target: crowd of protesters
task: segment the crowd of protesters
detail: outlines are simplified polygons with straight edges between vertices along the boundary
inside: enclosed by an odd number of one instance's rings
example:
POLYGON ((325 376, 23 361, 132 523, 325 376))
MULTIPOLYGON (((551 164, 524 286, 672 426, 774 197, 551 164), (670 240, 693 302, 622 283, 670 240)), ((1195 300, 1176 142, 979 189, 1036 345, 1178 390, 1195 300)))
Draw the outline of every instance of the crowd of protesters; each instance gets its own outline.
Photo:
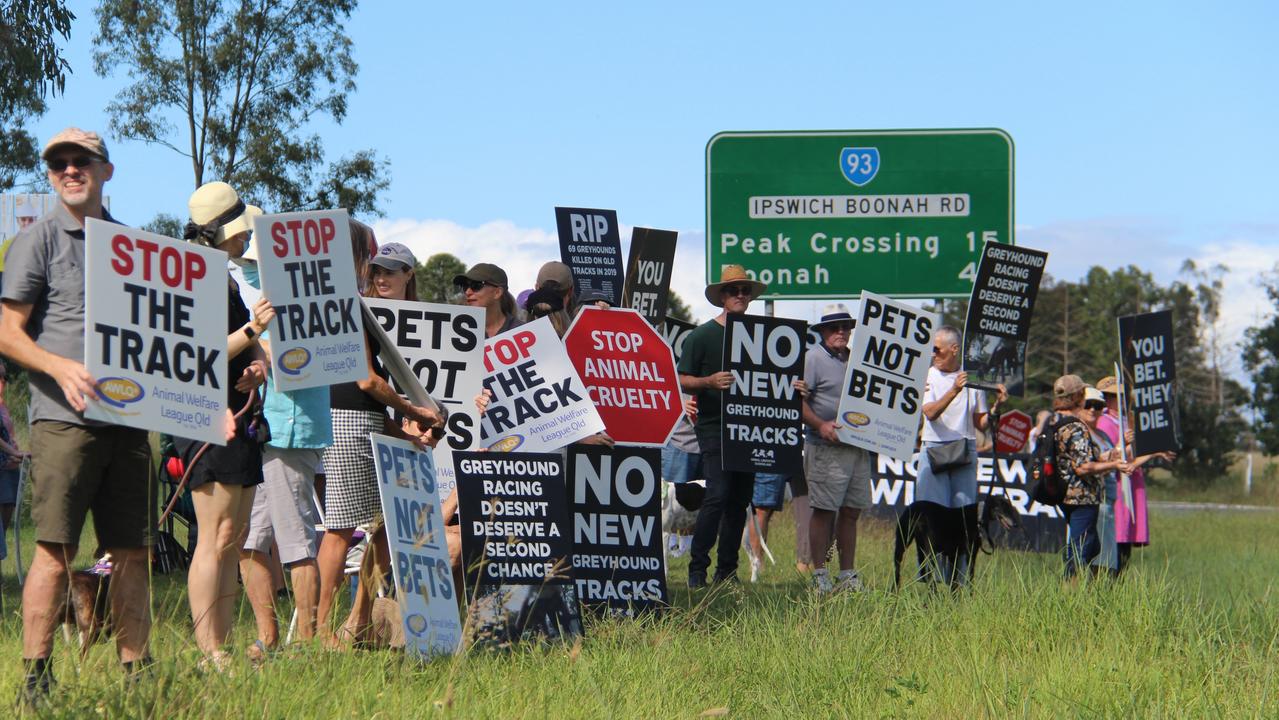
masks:
MULTIPOLYGON (((337 629, 332 622, 349 547, 360 528, 376 527, 380 507, 369 433, 385 433, 431 448, 445 433, 442 413, 412 404, 392 389, 373 334, 366 333, 368 376, 354 382, 299 391, 279 392, 271 376, 270 325, 275 313, 267 297, 247 305, 234 276, 228 281, 227 354, 229 361, 225 446, 173 439, 199 529, 187 580, 194 639, 209 670, 227 667, 238 573, 254 613, 257 637, 245 652, 259 663, 280 643, 272 562, 288 569, 296 603, 298 639, 320 638, 333 645, 358 641, 370 622, 371 594, 362 591, 337 629)), ((45 217, 26 224, 4 257, 0 354, 30 371, 30 474, 37 549, 23 590, 24 694, 31 701, 48 693, 54 677, 51 653, 61 600, 86 516, 92 511, 98 544, 111 556, 110 604, 120 660, 131 677, 149 665, 149 553, 158 492, 147 432, 88 420, 83 413, 96 382, 84 366, 84 225, 87 217, 116 222, 103 207, 103 187, 115 171, 105 144, 98 134, 69 127, 46 143, 42 155, 58 204, 45 217)), ((725 324, 768 289, 732 264, 704 289, 706 300, 722 311, 685 338, 677 372, 687 415, 663 453, 663 472, 680 504, 696 510, 686 582, 691 590, 738 581, 738 559, 746 533, 753 580, 759 574, 772 516, 783 508, 788 485, 796 507, 797 569, 810 575, 816 593, 859 592, 865 585, 856 563, 858 517, 870 506, 874 455, 841 441, 837 414, 855 319, 844 304, 831 304, 811 327, 820 335, 795 386, 803 397, 804 465, 773 476, 724 469, 721 440, 722 394, 734 381, 723 359, 725 324), (838 571, 826 567, 837 553, 838 571)), ((1051 435, 1057 444, 1056 466, 1067 482, 1065 572, 1069 579, 1089 565, 1115 575, 1123 569, 1133 547, 1149 543, 1142 465, 1157 456, 1131 457, 1131 438, 1120 434, 1118 384, 1108 377, 1091 386, 1068 374, 1053 385, 1052 411, 1041 414, 1034 436, 1051 435)), ((936 330, 923 401, 915 501, 933 524, 966 539, 978 533, 977 435, 990 430, 1009 393, 972 388, 960 366, 962 333, 947 325, 936 330)), ((551 260, 518 305, 503 268, 480 262, 453 278, 462 301, 483 311, 485 336, 491 338, 534 318, 547 317, 561 337, 582 305, 608 306, 600 296, 575 297, 570 266, 551 260)), ((251 220, 262 213, 224 182, 200 186, 189 199, 185 239, 225 251, 247 285, 260 288, 251 220)), ((352 220, 350 234, 360 292, 374 298, 416 302, 415 255, 401 243, 378 244, 371 227, 352 220)), ((0 529, 9 522, 15 502, 16 468, 29 454, 18 446, 11 419, 0 401, 0 529)), ((929 558, 920 577, 956 588, 970 583, 972 560, 962 544, 929 558)), ((444 508, 455 574, 459 560, 455 497, 444 508)), ((389 566, 386 532, 374 530, 367 551, 389 566)), ((602 432, 585 443, 613 444, 602 432)), ((8 376, 0 362, 0 393, 8 376)), ((475 399, 482 413, 488 396, 475 399)))

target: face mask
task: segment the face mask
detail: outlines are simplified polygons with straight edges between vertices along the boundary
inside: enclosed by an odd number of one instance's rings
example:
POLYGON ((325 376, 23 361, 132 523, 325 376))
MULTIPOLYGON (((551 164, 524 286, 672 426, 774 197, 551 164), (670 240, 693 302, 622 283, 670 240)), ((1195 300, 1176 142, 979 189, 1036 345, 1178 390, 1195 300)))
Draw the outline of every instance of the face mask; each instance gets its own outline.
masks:
POLYGON ((257 264, 252 261, 244 261, 243 264, 236 262, 242 269, 242 273, 246 281, 254 288, 260 289, 260 279, 257 264))

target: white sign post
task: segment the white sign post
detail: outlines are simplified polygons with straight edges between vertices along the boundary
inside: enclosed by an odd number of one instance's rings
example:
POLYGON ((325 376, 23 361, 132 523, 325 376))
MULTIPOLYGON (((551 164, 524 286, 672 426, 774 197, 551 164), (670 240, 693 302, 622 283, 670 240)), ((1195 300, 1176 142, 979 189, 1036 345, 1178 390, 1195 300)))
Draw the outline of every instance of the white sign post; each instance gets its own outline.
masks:
POLYGON ((369 376, 358 287, 355 275, 348 216, 344 209, 256 216, 253 222, 255 240, 259 245, 259 269, 263 294, 270 300, 278 315, 271 327, 276 387, 280 392, 352 382, 369 376))
POLYGON ((392 567, 405 634, 406 653, 424 658, 456 652, 460 646, 462 630, 457 603, 458 590, 454 583, 436 482, 435 468, 431 453, 420 451, 409 442, 371 432, 370 436, 390 550, 393 556, 392 567))
POLYGON ((932 335, 939 322, 936 314, 863 290, 859 312, 859 319, 849 345, 850 357, 838 411, 839 436, 843 442, 904 461, 911 461, 922 405, 923 391, 931 358, 932 335))
POLYGON ((482 442, 493 451, 550 452, 604 430, 604 424, 584 385, 548 319, 544 317, 487 340, 484 352, 484 387, 493 393, 482 420, 482 442))
POLYGON ((224 422, 228 383, 227 342, 227 253, 91 218, 86 220, 85 366, 97 381, 97 398, 90 398, 85 414, 86 418, 225 445, 224 422))

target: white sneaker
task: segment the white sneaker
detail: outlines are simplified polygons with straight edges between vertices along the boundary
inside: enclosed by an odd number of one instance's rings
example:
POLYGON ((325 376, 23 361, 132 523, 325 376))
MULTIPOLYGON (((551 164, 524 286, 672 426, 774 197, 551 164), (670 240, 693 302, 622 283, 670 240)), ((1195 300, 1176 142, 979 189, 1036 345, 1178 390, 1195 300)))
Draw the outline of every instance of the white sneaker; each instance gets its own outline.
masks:
POLYGON ((750 583, 757 583, 759 577, 762 565, 762 559, 754 554, 748 554, 750 566, 750 583))
POLYGON ((856 569, 839 572, 838 580, 834 586, 834 592, 861 592, 865 590, 864 586, 856 569))
POLYGON ((814 570, 811 581, 812 588, 815 593, 819 595, 827 595, 833 592, 834 588, 828 571, 824 568, 814 570))

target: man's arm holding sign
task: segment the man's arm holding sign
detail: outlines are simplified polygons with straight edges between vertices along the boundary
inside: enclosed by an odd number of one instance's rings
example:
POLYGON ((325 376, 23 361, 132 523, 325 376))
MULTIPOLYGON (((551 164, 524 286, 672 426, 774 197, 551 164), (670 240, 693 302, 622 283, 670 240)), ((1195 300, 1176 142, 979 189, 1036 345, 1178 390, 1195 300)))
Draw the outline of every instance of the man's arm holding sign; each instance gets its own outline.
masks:
POLYGON ((33 308, 33 304, 22 304, 4 300, 0 309, 0 354, 35 372, 42 372, 52 377, 63 391, 68 403, 78 412, 84 412, 86 405, 84 396, 95 397, 96 381, 81 361, 60 356, 41 348, 25 331, 33 308))
POLYGON ((995 402, 988 411, 983 411, 978 408, 974 408, 973 413, 973 423, 976 428, 984 432, 991 428, 990 417, 998 417, 1000 407, 1008 398, 1008 393, 1005 384, 999 384, 995 386, 997 390, 997 396, 995 402))

